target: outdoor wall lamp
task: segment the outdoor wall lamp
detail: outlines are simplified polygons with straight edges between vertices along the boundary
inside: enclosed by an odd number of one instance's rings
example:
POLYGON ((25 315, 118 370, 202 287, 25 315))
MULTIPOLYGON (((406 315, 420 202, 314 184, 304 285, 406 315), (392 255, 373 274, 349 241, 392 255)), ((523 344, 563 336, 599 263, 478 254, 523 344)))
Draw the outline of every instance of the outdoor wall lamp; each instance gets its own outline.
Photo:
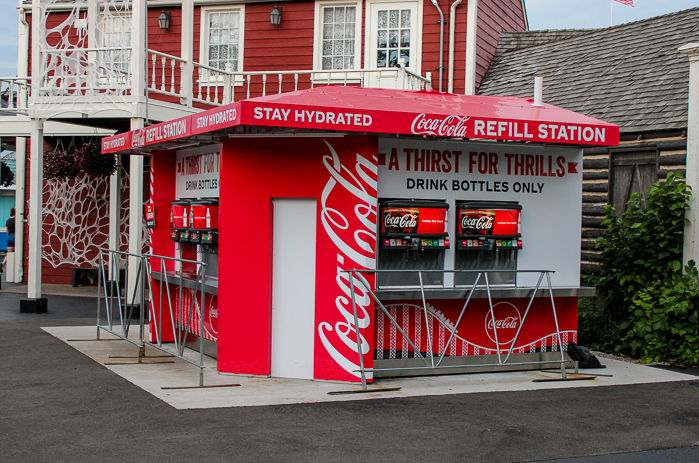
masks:
POLYGON ((169 29, 170 23, 170 12, 163 10, 159 17, 158 18, 159 28, 163 30, 165 30, 169 29))
POLYGON ((281 24, 282 18, 282 7, 276 5, 273 9, 270 14, 270 20, 272 25, 274 26, 278 26, 281 24))

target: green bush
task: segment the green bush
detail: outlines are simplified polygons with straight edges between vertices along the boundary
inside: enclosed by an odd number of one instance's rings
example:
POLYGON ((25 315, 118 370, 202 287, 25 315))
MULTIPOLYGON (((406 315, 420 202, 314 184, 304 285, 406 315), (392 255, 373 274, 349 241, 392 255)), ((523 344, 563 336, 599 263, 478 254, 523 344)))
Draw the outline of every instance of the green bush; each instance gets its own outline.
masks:
POLYGON ((693 260, 688 264, 682 274, 682 253, 685 216, 691 190, 681 177, 670 174, 665 181, 653 185, 646 200, 640 195, 634 193, 625 210, 619 217, 612 206, 605 207, 605 233, 597 242, 597 249, 602 251, 597 287, 601 309, 582 307, 579 319, 580 337, 594 347, 640 358, 649 361, 669 360, 675 362, 696 364, 699 359, 699 343, 697 317, 699 305, 699 276, 693 260))

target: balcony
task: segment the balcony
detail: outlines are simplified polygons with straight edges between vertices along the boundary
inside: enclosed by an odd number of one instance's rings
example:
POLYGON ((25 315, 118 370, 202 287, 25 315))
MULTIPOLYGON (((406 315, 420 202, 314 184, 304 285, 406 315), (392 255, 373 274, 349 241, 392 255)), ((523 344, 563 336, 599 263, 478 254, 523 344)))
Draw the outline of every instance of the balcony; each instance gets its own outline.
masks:
POLYGON ((195 103, 214 106, 224 105, 238 100, 267 95, 273 93, 281 93, 306 89, 321 85, 337 85, 348 86, 392 88, 415 90, 422 90, 430 87, 432 77, 422 77, 408 70, 404 65, 394 68, 361 69, 349 70, 296 70, 245 72, 234 72, 228 63, 225 70, 214 68, 198 63, 192 63, 191 67, 181 58, 152 50, 148 50, 148 92, 179 99, 182 104, 190 107, 195 103))
POLYGON ((402 64, 395 68, 338 70, 299 70, 234 72, 229 65, 223 70, 150 49, 144 51, 147 65, 143 66, 142 82, 139 86, 134 75, 133 48, 109 48, 77 48, 66 50, 41 50, 41 74, 39 79, 33 82, 33 93, 29 93, 30 78, 8 78, 3 80, 3 108, 16 113, 27 112, 27 99, 34 117, 142 117, 140 105, 145 109, 146 117, 155 120, 166 120, 244 99, 311 88, 321 85, 334 85, 422 90, 430 87, 431 76, 422 77, 410 71, 402 64))

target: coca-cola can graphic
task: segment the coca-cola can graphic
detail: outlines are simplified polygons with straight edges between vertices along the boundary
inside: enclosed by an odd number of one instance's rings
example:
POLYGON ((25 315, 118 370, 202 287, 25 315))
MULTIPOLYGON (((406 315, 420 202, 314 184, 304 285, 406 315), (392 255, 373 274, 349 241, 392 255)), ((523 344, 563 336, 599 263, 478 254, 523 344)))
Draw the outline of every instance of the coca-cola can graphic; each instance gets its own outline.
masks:
POLYGON ((171 212, 170 216, 171 222, 171 228, 176 229, 185 229, 189 227, 189 216, 191 215, 189 211, 190 207, 189 206, 190 202, 186 200, 171 201, 171 212))
POLYGON ((484 235, 492 235, 495 223, 495 219, 496 215, 494 211, 484 210, 474 210, 462 209, 460 212, 460 233, 463 234, 473 235, 477 234, 484 235))
POLYGON ((420 210, 418 208, 396 207, 387 207, 383 209, 382 220, 382 233, 409 234, 416 234, 418 229, 419 217, 420 210))

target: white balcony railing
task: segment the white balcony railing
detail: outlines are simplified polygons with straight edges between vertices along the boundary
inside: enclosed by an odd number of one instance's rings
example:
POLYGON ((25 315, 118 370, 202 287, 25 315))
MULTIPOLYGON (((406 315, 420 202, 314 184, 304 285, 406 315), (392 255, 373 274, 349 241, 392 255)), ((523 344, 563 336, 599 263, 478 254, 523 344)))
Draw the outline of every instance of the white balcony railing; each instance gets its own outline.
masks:
POLYGON ((175 56, 148 49, 148 92, 179 98, 182 104, 190 106, 195 102, 211 105, 224 105, 241 98, 248 98, 311 88, 320 85, 334 85, 369 87, 388 87, 402 89, 421 90, 431 87, 431 76, 429 72, 426 77, 419 76, 403 66, 392 68, 341 70, 299 70, 279 71, 233 72, 229 64, 225 70, 218 69, 194 62, 189 73, 186 60, 175 56))
MULTIPOLYGON (((431 73, 423 77, 412 72, 403 65, 395 68, 385 68, 342 70, 303 70, 234 72, 229 65, 223 70, 184 60, 179 57, 153 50, 146 50, 147 62, 145 80, 140 86, 132 79, 132 49, 128 47, 104 47, 100 48, 47 49, 41 51, 42 65, 32 100, 39 104, 57 104, 65 97, 74 97, 65 101, 92 104, 102 99, 111 103, 119 101, 118 97, 135 97, 143 91, 149 94, 157 94, 172 98, 170 102, 192 108, 195 103, 216 106, 232 103, 236 100, 306 89, 329 84, 364 87, 385 87, 401 89, 420 90, 431 87, 431 73)), ((7 106, 15 111, 26 110, 28 90, 29 78, 12 78, 12 84, 5 78, 8 97, 7 106)))
POLYGON ((108 95, 129 95, 132 86, 130 69, 132 51, 130 47, 102 47, 100 48, 83 48, 42 50, 42 72, 38 90, 40 96, 46 97, 108 95))
POLYGON ((0 114, 4 113, 17 114, 26 114, 28 109, 28 99, 30 92, 30 86, 31 78, 27 77, 0 77, 0 114))

